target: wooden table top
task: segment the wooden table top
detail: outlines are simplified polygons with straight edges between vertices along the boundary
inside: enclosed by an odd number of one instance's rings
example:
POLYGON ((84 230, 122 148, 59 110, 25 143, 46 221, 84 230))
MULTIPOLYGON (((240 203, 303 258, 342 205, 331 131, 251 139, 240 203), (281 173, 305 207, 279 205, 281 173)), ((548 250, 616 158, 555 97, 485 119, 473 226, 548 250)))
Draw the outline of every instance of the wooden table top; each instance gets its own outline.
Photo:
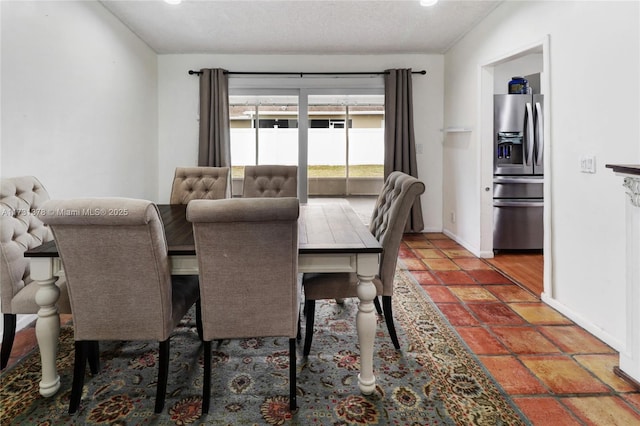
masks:
MULTIPOLYGON (((364 253, 382 253, 382 247, 369 231, 348 203, 328 203, 326 204, 309 204, 301 205, 299 224, 299 254, 364 253)), ((159 204, 158 208, 164 225, 169 255, 185 255, 192 256, 196 254, 193 237, 192 224, 186 220, 186 205, 173 205, 159 204)), ((40 246, 25 252, 25 257, 58 257, 58 252, 53 240, 40 246)))

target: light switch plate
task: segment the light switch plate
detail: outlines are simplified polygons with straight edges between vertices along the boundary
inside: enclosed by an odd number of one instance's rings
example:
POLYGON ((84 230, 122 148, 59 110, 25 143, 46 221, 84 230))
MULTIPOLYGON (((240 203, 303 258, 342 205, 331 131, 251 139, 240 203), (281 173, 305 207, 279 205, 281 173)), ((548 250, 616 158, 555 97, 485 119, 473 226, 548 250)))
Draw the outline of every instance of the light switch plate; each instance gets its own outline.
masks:
POLYGON ((580 159, 580 171, 583 173, 596 173, 596 160, 595 156, 581 156, 580 159))

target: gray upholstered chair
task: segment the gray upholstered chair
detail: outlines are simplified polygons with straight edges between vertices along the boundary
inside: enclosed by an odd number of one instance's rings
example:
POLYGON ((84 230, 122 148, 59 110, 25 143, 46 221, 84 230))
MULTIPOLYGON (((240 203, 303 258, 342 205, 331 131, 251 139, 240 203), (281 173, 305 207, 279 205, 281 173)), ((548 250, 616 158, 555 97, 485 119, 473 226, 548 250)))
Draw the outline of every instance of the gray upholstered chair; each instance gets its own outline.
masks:
POLYGON ((244 170, 243 193, 243 198, 254 197, 297 197, 297 166, 275 165, 258 165, 256 166, 245 166, 244 170))
POLYGON ((187 207, 187 219, 193 223, 194 236, 200 276, 200 296, 202 303, 202 320, 204 347, 204 374, 202 414, 208 413, 210 402, 212 340, 260 337, 288 337, 290 354, 290 410, 296 409, 296 341, 299 313, 299 287, 297 276, 299 203, 297 198, 239 199, 213 201, 193 200, 187 207))
MULTIPOLYGON (((3 315, 3 333, 1 353, 1 369, 5 368, 9 360, 15 335, 18 314, 35 314, 40 310, 34 298, 39 286, 30 279, 29 259, 24 257, 24 252, 52 239, 51 232, 34 214, 50 196, 36 177, 28 176, 2 179, 0 187, 0 247, 1 251, 0 280, 1 308, 3 315)), ((60 289, 60 296, 57 309, 62 313, 71 313, 64 277, 55 282, 60 289)))
POLYGON ((162 221, 156 206, 151 201, 117 198, 95 198, 97 199, 51 200, 45 203, 38 216, 51 227, 66 274, 68 291, 74 319, 75 361, 69 413, 74 413, 80 405, 86 364, 88 355, 92 371, 97 373, 98 365, 91 365, 92 355, 97 361, 98 340, 155 340, 159 342, 159 364, 155 408, 156 413, 161 412, 164 406, 169 364, 170 334, 189 309, 199 298, 198 281, 196 276, 171 277, 168 253, 162 221))
MULTIPOLYGON (((400 172, 392 172, 385 181, 383 188, 376 202, 369 229, 383 247, 383 251, 380 261, 379 273, 373 281, 377 289, 378 296, 382 296, 384 317, 393 343, 396 350, 400 348, 393 321, 392 304, 395 271, 399 249, 408 216, 411 208, 418 196, 424 192, 425 188, 424 184, 415 178, 400 172)), ((305 302, 306 326, 305 342, 303 352, 304 357, 309 354, 313 336, 315 305, 315 300, 326 299, 342 299, 357 296, 357 276, 353 273, 323 273, 321 274, 304 274, 303 283, 305 302)), ((374 301, 378 312, 382 312, 377 297, 374 301)))
POLYGON ((175 171, 174 181, 173 181, 170 199, 170 204, 188 204, 189 201, 196 199, 222 199, 231 197, 231 176, 229 167, 178 167, 175 171))

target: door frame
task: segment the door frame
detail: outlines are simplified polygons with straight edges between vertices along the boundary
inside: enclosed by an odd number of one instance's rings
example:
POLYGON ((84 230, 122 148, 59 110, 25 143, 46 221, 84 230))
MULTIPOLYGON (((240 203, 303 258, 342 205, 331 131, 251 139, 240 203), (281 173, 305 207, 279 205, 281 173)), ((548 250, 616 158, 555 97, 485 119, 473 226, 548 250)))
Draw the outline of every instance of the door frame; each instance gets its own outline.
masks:
POLYGON ((478 146, 480 194, 480 256, 489 258, 493 257, 493 143, 493 99, 495 83, 494 78, 494 68, 499 65, 533 53, 542 53, 542 69, 540 77, 541 91, 544 96, 544 134, 545 142, 543 155, 545 167, 544 184, 544 242, 543 247, 544 265, 543 292, 542 297, 554 298, 553 273, 553 247, 552 232, 553 226, 551 181, 552 183, 551 150, 552 145, 551 134, 551 112, 552 98, 550 78, 550 36, 546 35, 543 39, 538 40, 514 50, 503 54, 479 65, 479 73, 480 91, 478 112, 479 134, 480 142, 478 146))

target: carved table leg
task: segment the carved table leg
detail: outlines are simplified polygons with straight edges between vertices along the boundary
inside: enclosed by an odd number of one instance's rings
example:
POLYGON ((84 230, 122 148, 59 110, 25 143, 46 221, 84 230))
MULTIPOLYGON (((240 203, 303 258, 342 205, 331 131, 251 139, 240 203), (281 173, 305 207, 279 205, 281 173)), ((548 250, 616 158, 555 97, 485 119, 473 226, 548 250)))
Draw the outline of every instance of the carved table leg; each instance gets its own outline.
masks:
POLYGON ((360 301, 356 320, 356 324, 360 349, 360 358, 361 370, 358 376, 359 387, 362 393, 366 395, 373 393, 375 389, 376 381, 373 371, 373 355, 376 326, 377 326, 375 308, 373 301, 376 296, 376 288, 372 281, 378 269, 378 254, 369 254, 367 255, 358 255, 357 266, 357 273, 359 281, 357 291, 358 297, 360 301))
POLYGON ((58 340, 60 329, 60 320, 57 306, 60 290, 55 284, 57 278, 54 274, 54 263, 53 258, 31 258, 31 276, 39 286, 35 299, 40 307, 36 324, 36 335, 41 355, 41 365, 42 377, 39 385, 41 396, 48 397, 53 395, 60 389, 60 380, 56 368, 56 360, 58 340))

